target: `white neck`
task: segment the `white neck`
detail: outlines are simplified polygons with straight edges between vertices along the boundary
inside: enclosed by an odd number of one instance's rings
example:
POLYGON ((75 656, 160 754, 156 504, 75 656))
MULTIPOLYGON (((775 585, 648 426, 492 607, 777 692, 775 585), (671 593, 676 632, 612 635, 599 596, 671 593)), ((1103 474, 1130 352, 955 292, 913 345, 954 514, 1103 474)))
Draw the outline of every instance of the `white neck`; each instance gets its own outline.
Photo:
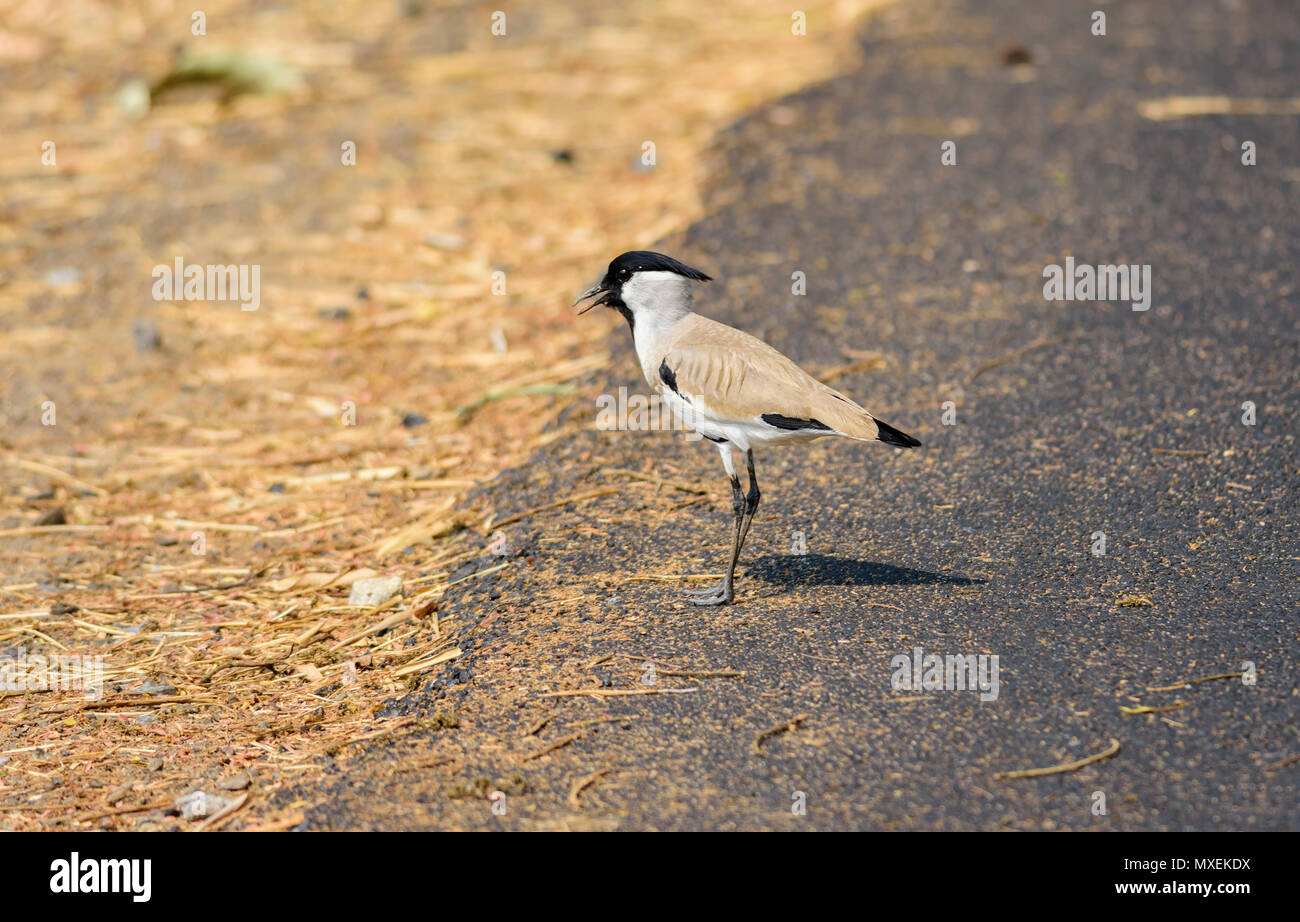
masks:
POLYGON ((680 321, 690 315, 695 283, 675 273, 663 271, 637 272, 622 288, 621 297, 634 316, 633 332, 635 345, 646 381, 652 384, 656 381, 658 365, 662 359, 663 345, 680 321))

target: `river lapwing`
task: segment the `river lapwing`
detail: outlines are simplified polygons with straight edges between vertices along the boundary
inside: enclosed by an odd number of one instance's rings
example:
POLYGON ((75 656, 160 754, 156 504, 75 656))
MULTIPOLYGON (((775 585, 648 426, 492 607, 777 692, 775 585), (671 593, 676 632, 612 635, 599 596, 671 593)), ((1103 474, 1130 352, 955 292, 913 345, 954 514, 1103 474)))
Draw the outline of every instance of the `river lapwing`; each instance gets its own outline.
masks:
POLYGON ((690 602, 699 605, 721 605, 733 601, 734 570, 760 498, 752 451, 758 445, 835 436, 911 448, 921 442, 878 419, 849 398, 812 377, 779 351, 753 336, 695 313, 692 308, 695 284, 710 281, 711 277, 668 256, 648 251, 631 251, 614 258, 600 282, 582 294, 574 304, 591 301, 579 314, 601 304, 616 310, 627 320, 645 379, 680 419, 717 446, 731 484, 734 515, 731 552, 723 580, 712 588, 685 591, 690 602), (733 458, 734 450, 743 452, 749 480, 748 492, 743 494, 733 458))

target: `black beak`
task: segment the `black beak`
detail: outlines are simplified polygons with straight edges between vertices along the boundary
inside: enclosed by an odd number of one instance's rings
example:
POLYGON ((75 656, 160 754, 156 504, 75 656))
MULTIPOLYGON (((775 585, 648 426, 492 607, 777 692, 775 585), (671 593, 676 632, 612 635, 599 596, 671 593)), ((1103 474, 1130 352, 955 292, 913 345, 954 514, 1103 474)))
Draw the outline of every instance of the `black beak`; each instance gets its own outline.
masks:
POLYGON ((606 304, 606 298, 602 297, 608 294, 609 290, 603 287, 602 283, 598 283, 578 297, 572 306, 575 306, 580 303, 591 298, 594 298, 599 295, 603 296, 598 299, 591 302, 578 313, 580 315, 585 313, 594 307, 606 304))

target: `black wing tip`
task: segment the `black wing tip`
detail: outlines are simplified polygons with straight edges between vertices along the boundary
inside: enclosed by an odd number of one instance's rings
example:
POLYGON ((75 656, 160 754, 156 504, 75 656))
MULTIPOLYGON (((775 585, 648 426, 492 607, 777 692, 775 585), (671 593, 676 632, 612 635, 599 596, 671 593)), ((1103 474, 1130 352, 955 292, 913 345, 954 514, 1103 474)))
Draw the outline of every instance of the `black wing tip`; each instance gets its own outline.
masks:
POLYGON ((813 418, 805 419, 785 416, 781 414, 768 413, 761 416, 762 421, 773 428, 790 431, 833 431, 831 427, 817 419, 813 418))
POLYGON ((878 428, 878 440, 888 444, 907 448, 920 447, 922 443, 917 439, 877 419, 872 417, 878 428))

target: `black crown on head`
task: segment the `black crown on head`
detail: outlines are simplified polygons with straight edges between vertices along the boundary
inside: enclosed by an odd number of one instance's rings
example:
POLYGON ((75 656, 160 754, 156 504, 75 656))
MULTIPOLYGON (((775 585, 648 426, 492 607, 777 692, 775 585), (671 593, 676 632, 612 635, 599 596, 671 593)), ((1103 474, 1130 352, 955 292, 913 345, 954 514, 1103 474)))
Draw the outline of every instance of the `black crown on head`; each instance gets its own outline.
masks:
POLYGON ((618 256, 609 264, 608 273, 610 277, 616 277, 619 270, 626 269, 633 273, 644 271, 664 271, 671 272, 696 281, 710 281, 712 276, 663 254, 651 251, 629 251, 618 256))

